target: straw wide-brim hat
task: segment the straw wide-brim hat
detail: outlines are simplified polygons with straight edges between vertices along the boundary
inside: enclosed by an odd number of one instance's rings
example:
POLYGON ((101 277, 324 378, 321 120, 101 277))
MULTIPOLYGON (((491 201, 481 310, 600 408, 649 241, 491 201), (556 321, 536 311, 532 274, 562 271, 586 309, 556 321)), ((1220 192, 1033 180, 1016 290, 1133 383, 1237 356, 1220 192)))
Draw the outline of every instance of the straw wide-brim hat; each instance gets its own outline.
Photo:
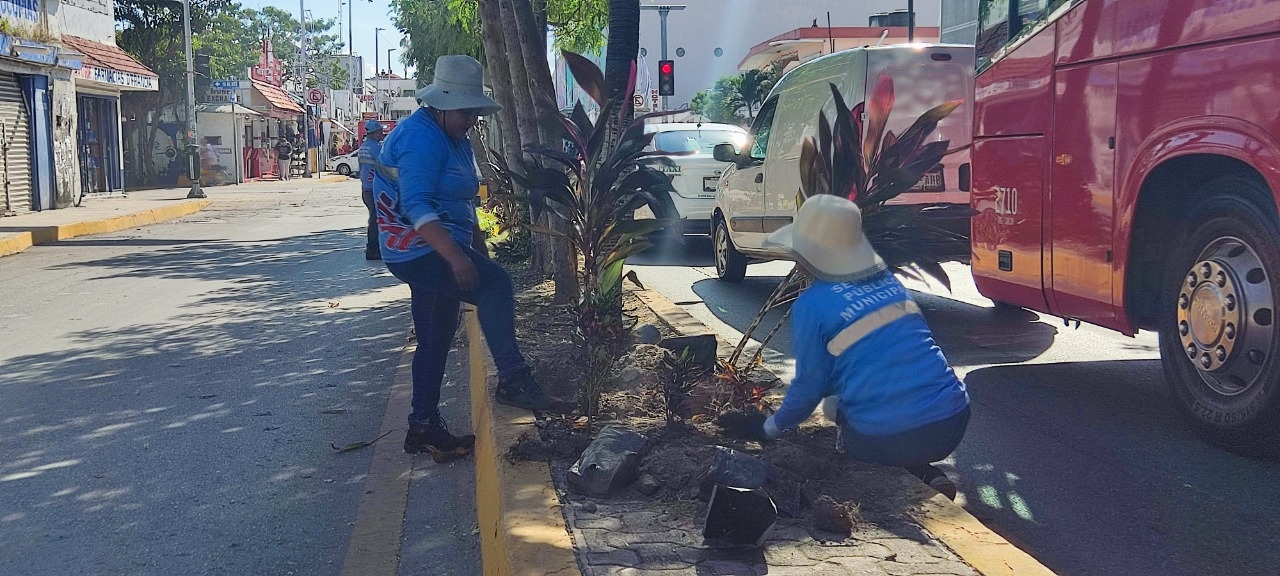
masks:
POLYGON ((437 58, 431 84, 417 91, 416 96, 419 104, 443 111, 448 110, 475 109, 479 115, 490 115, 501 109, 501 105, 484 93, 483 76, 483 66, 474 58, 464 55, 444 55, 437 58))
POLYGON ((857 281, 877 274, 886 270, 886 264, 874 250, 863 231, 861 211, 854 202, 838 196, 823 194, 805 199, 794 221, 772 233, 765 239, 764 246, 783 248, 819 279, 835 282, 857 281))

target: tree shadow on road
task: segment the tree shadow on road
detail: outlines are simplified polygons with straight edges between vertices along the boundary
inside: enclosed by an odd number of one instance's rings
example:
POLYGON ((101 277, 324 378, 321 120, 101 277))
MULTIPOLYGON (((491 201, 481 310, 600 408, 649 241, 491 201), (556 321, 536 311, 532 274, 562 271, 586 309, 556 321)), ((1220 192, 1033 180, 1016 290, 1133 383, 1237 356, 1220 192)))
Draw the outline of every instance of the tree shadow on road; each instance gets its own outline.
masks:
MULTIPOLYGON (((65 571, 96 572, 106 566, 156 566, 157 558, 174 573, 195 573, 212 565, 231 573, 330 573, 326 560, 341 559, 347 536, 339 527, 355 515, 370 451, 339 455, 329 445, 374 438, 387 400, 387 388, 408 334, 407 291, 379 264, 362 260, 363 229, 332 229, 309 234, 256 241, 219 240, 197 243, 154 239, 123 241, 141 249, 94 259, 95 247, 121 244, 103 239, 62 242, 58 246, 85 251, 85 259, 48 268, 73 274, 81 297, 67 308, 127 304, 137 311, 137 322, 110 328, 88 326, 61 334, 57 348, 0 359, 0 391, 7 399, 0 412, 0 558, 66 558, 65 571), (298 547, 333 550, 326 557, 301 558, 298 547), (68 545, 80 550, 111 550, 107 555, 65 553, 68 545), (151 286, 143 291, 119 279, 145 279, 151 286), (116 546, 146 538, 150 549, 116 546), (273 534, 270 542, 240 541, 264 533, 273 534), (173 293, 186 298, 175 310, 173 293)), ((459 383, 447 383, 444 399, 460 397, 459 383)))

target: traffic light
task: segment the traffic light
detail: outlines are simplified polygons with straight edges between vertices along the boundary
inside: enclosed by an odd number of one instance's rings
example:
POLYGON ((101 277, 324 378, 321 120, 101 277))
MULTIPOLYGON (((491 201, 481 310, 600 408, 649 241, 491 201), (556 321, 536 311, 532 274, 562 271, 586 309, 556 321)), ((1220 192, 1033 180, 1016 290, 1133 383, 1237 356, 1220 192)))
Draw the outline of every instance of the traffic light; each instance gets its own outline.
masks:
POLYGON ((674 61, 670 60, 660 60, 658 66, 659 73, 658 90, 660 96, 671 96, 675 94, 674 83, 674 61))

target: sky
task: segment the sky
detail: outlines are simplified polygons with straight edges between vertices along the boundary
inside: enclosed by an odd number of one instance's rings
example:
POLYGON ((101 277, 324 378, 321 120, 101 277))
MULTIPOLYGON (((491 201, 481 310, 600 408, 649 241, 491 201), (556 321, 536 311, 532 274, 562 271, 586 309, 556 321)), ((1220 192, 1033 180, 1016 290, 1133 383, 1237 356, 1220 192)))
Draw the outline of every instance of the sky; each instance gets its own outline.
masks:
MULTIPOLYGON (((385 70, 388 49, 396 49, 392 54, 395 74, 405 76, 404 65, 399 63, 402 36, 392 23, 388 0, 355 0, 350 8, 354 25, 352 37, 355 54, 364 57, 365 77, 370 77, 374 74, 375 28, 384 28, 378 33, 380 53, 378 57, 379 65, 385 70)), ((348 0, 303 0, 306 10, 312 15, 308 18, 336 18, 341 12, 340 23, 342 37, 344 44, 348 36, 347 28, 348 0)), ((246 7, 260 9, 265 6, 273 6, 287 11, 297 17, 300 9, 299 1, 281 0, 238 0, 246 7)), ((414 69, 409 67, 409 76, 414 75, 414 69)))

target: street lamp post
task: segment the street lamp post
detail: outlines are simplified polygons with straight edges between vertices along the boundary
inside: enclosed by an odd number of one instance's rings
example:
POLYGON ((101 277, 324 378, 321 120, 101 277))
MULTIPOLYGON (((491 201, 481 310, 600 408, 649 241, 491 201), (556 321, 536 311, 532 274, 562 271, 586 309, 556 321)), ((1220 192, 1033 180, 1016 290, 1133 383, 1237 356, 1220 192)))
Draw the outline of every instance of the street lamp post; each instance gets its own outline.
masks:
MULTIPOLYGON (((683 10, 687 7, 684 5, 642 5, 641 10, 658 10, 660 17, 660 24, 661 60, 668 60, 667 43, 667 17, 670 11, 675 10, 683 10)), ((668 96, 661 96, 661 101, 662 111, 668 110, 668 96)))
POLYGON ((188 170, 192 182, 187 198, 207 198, 200 185, 201 172, 198 160, 197 128, 195 112, 194 67, 191 44, 190 11, 190 0, 184 0, 183 9, 184 44, 186 67, 187 87, 187 100, 186 104, 188 129, 187 134, 188 170))

